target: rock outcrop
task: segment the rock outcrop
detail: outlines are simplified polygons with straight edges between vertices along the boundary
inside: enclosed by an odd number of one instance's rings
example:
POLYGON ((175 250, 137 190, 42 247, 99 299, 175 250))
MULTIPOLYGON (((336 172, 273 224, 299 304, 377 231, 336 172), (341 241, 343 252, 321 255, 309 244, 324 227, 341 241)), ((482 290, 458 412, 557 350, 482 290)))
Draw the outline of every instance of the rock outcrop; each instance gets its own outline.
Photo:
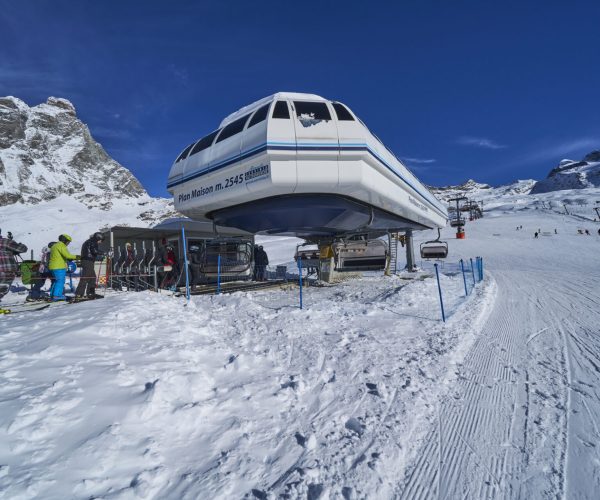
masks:
POLYGON ((109 156, 100 144, 93 139, 87 126, 78 119, 73 104, 65 99, 50 97, 46 103, 31 107, 16 97, 0 97, 0 206, 18 203, 34 204, 53 199, 63 194, 75 197, 87 205, 109 209, 115 199, 136 199, 148 196, 145 190, 132 173, 109 156))
POLYGON ((561 161, 559 165, 551 170, 546 179, 536 183, 530 194, 536 194, 562 190, 581 189, 600 187, 600 151, 593 151, 584 157, 582 161, 577 161, 565 159, 561 161))

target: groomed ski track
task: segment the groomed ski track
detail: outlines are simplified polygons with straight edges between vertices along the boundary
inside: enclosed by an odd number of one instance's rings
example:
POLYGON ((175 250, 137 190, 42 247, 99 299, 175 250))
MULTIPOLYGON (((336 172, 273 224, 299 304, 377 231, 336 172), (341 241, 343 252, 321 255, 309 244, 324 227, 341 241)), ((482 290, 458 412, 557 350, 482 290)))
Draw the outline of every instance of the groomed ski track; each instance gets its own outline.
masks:
POLYGON ((404 499, 458 498, 495 499, 597 498, 600 481, 600 315, 600 238, 577 237, 570 217, 549 216, 548 223, 559 228, 559 234, 534 240, 532 234, 539 225, 539 218, 478 221, 470 227, 472 240, 464 245, 479 254, 488 253, 487 268, 494 276, 498 290, 494 307, 479 337, 457 371, 457 382, 438 408, 436 420, 399 487, 396 495, 404 499), (489 231, 494 231, 500 251, 489 252, 489 231), (526 231, 516 232, 513 227, 522 223, 526 231))

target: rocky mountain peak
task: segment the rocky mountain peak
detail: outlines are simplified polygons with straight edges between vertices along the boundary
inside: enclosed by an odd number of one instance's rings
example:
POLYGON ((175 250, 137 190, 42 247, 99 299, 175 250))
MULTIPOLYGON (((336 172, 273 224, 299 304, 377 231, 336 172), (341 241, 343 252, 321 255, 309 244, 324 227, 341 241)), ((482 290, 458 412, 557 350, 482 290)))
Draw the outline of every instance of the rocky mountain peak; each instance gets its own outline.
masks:
POLYGON ((110 157, 99 143, 94 140, 87 126, 77 118, 75 107, 69 100, 50 96, 46 102, 32 107, 14 96, 0 97, 0 206, 16 203, 37 203, 66 194, 84 202, 89 207, 94 206, 109 209, 115 199, 148 198, 146 191, 132 173, 110 157))
POLYGON ((600 151, 596 150, 586 155, 583 160, 579 161, 567 159, 561 160, 558 166, 549 171, 547 178, 536 183, 530 194, 535 194, 568 189, 582 189, 596 187, 600 187, 600 151))
POLYGON ((49 97, 45 103, 49 106, 53 106, 60 109, 66 111, 76 117, 76 111, 74 105, 68 100, 63 98, 49 97))

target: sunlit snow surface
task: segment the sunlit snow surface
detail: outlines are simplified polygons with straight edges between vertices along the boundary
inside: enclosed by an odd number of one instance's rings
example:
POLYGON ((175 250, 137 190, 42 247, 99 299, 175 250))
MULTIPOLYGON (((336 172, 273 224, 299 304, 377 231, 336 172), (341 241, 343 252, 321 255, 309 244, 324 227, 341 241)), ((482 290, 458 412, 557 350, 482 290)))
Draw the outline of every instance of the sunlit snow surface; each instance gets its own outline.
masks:
MULTIPOLYGON (((305 310, 297 309, 297 288, 194 298, 188 306, 183 299, 148 292, 111 294, 102 300, 0 318, 0 495, 9 498, 275 498, 286 494, 291 498, 593 498, 598 487, 600 426, 600 241, 590 208, 599 191, 584 190, 589 210, 573 218, 523 202, 519 211, 514 199, 498 200, 484 219, 466 225, 467 240, 449 239, 451 261, 483 255, 487 277, 466 300, 461 275, 441 277, 450 321, 441 324, 436 284, 432 277, 414 280, 371 275, 332 287, 304 289, 305 310), (582 226, 593 232, 591 236, 576 234, 582 226), (549 234, 532 238, 537 229, 549 234)), ((273 261, 290 261, 296 240, 261 239, 273 261)), ((441 235, 452 238, 450 227, 441 235)), ((9 302, 23 296, 12 293, 9 302)))

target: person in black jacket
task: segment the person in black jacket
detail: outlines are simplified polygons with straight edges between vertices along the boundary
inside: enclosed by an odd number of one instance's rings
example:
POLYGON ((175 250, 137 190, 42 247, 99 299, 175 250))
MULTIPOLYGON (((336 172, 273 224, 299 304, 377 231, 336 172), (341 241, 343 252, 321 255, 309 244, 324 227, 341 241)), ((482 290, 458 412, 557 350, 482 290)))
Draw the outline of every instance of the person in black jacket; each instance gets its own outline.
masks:
POLYGON ((98 231, 83 243, 81 253, 81 261, 82 267, 80 280, 75 293, 76 298, 81 299, 86 298, 91 299, 98 298, 95 292, 96 280, 95 266, 94 265, 95 261, 102 257, 105 254, 99 248, 99 242, 104 241, 104 235, 98 231))
POLYGON ((194 291, 196 287, 201 281, 202 273, 202 267, 204 264, 204 253, 200 247, 196 245, 190 247, 189 258, 189 265, 191 272, 191 287, 194 291))
POLYGON ((257 255, 255 255, 255 264, 257 268, 257 281, 267 281, 267 272, 266 270, 269 263, 268 257, 266 252, 263 248, 263 246, 259 246, 257 251, 257 255))

